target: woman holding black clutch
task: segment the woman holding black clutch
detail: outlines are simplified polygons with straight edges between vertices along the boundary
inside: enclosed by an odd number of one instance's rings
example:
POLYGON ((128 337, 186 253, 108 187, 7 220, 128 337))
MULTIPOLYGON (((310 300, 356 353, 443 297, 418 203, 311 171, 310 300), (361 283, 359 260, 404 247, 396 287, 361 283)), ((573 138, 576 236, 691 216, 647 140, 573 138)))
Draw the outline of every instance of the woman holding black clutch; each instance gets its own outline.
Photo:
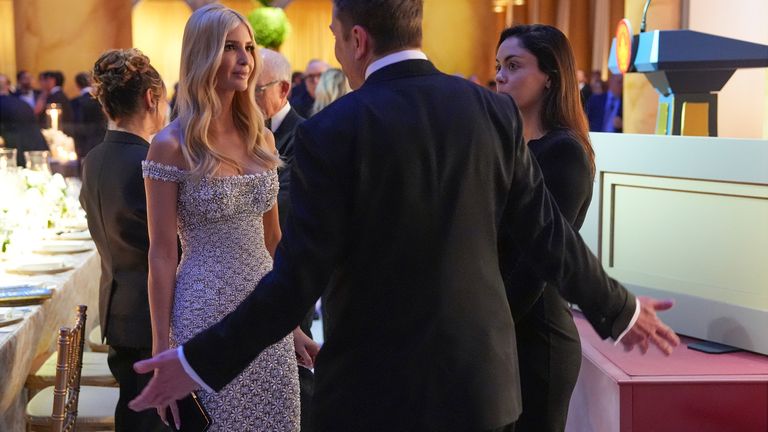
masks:
MULTIPOLYGON (((565 35, 554 27, 545 25, 521 25, 503 31, 497 47, 496 74, 497 92, 511 95, 519 107, 523 118, 523 132, 525 140, 541 168, 546 185, 562 213, 576 230, 581 227, 591 199, 594 174, 594 154, 589 140, 587 122, 581 106, 573 53, 565 35)), ((581 359, 580 340, 568 305, 562 298, 555 287, 547 286, 524 261, 520 251, 510 248, 500 251, 502 271, 509 301, 516 327, 523 407, 523 412, 516 426, 516 431, 564 431, 570 398, 577 380, 581 359)))

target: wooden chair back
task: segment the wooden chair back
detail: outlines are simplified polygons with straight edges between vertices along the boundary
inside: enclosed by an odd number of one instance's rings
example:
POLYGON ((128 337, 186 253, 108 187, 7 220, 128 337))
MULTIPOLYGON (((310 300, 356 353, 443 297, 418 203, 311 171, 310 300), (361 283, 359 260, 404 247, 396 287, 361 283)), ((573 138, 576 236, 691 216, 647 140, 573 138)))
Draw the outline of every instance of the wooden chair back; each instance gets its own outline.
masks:
POLYGON ((75 430, 77 418, 84 343, 87 314, 85 305, 79 305, 77 309, 77 316, 75 325, 72 329, 65 327, 60 329, 58 341, 58 351, 52 415, 52 431, 57 432, 70 432, 75 430))

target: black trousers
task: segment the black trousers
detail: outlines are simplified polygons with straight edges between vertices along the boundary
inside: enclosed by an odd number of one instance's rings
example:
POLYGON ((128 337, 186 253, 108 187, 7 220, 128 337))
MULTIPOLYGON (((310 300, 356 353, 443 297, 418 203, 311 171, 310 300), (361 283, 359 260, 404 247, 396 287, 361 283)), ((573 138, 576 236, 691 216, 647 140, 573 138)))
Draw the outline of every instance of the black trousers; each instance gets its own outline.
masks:
POLYGON ((577 380, 581 363, 581 348, 580 339, 568 305, 552 287, 546 286, 542 295, 527 314, 516 321, 516 330, 523 410, 517 422, 517 432, 561 432, 565 429, 570 399, 577 380))
POLYGON ((133 369, 133 364, 138 361, 151 358, 151 349, 142 349, 110 346, 108 356, 108 362, 110 370, 120 385, 120 396, 115 412, 115 432, 134 432, 138 431, 157 432, 171 432, 170 428, 164 425, 154 409, 136 412, 127 407, 127 403, 139 395, 154 374, 138 375, 133 369))

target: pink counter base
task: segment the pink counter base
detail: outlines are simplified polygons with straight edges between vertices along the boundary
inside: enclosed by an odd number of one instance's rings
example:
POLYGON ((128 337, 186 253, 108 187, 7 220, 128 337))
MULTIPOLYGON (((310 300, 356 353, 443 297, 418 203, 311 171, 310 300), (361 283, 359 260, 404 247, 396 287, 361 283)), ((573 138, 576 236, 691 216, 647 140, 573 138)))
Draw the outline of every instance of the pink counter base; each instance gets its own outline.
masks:
POLYGON ((681 337, 681 345, 676 348, 671 355, 667 357, 657 349, 653 347, 643 356, 637 348, 631 352, 625 352, 621 344, 617 345, 611 340, 601 340, 586 320, 580 316, 574 316, 582 340, 587 339, 594 348, 628 375, 633 377, 652 376, 715 375, 763 375, 762 379, 768 379, 768 356, 761 355, 748 352, 739 352, 723 354, 708 354, 686 348, 688 344, 697 342, 700 340, 685 337, 681 337))
POLYGON ((575 321, 582 340, 582 364, 578 382, 572 397, 566 432, 768 432, 768 357, 752 353, 705 354, 688 349, 686 345, 697 340, 683 337, 682 343, 668 358, 653 348, 644 356, 637 352, 626 353, 621 346, 614 346, 612 341, 602 341, 584 318, 576 314, 575 321))

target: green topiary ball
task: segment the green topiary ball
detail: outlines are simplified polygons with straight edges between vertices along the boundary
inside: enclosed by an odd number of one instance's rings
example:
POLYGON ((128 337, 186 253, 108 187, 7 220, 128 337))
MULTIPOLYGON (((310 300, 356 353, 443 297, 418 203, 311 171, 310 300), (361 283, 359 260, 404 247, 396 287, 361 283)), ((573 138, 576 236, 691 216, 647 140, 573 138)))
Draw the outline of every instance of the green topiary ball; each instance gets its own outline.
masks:
POLYGON ((260 45, 267 48, 277 50, 284 41, 291 29, 286 14, 282 8, 272 7, 261 7, 253 10, 247 17, 254 31, 254 40, 260 45))

